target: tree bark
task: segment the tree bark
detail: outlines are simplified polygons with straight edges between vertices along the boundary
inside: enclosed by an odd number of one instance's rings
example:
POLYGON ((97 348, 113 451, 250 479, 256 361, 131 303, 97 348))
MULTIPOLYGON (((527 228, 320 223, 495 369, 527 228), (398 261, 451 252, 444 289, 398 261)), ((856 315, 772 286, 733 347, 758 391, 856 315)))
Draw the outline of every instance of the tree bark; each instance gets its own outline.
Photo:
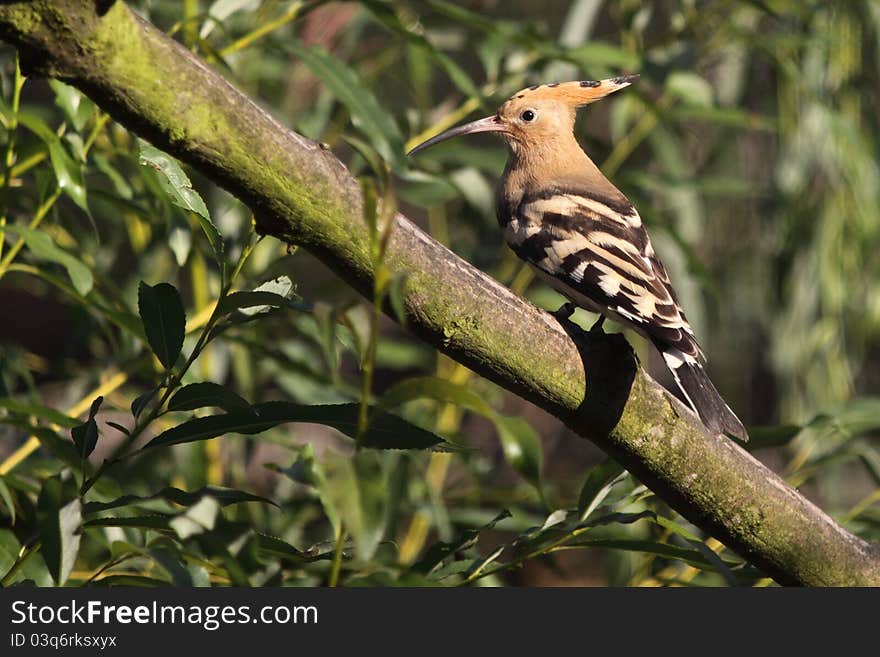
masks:
MULTIPOLYGON (((615 458, 676 510, 783 584, 813 585, 880 585, 880 548, 849 533, 731 440, 708 435, 695 416, 642 371, 623 337, 587 335, 529 304, 437 243, 400 214, 385 258, 390 271, 407 275, 405 301, 407 326, 430 344, 489 379, 547 410, 615 458)), ((251 206, 261 231, 308 249, 361 293, 371 295, 373 275, 359 187, 345 166, 324 147, 285 128, 191 53, 130 11, 121 0, 35 0, 15 2, 0 1, 0 37, 17 46, 28 72, 57 78, 77 87, 129 129, 190 164, 251 206)))

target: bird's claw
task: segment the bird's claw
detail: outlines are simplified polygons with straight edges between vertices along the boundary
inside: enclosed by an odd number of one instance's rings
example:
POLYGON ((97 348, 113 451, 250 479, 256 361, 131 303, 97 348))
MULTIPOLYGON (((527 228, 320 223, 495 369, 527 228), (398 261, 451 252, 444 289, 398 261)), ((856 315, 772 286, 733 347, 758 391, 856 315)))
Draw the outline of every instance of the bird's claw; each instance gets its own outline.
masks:
POLYGON ((592 326, 589 331, 590 334, 604 334, 603 326, 605 319, 606 319, 604 315, 600 315, 598 319, 592 326))

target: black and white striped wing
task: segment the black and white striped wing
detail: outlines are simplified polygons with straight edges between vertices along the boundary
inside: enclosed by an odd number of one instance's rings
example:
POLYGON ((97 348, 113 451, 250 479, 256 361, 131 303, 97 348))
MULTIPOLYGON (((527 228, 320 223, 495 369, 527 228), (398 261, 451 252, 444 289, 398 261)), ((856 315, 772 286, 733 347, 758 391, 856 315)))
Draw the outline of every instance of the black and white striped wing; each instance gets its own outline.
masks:
POLYGON ((638 213, 631 204, 604 199, 584 192, 556 192, 549 194, 525 197, 505 223, 505 237, 510 247, 522 258, 534 266, 547 281, 576 304, 627 324, 653 341, 667 358, 681 358, 684 362, 696 364, 703 360, 703 355, 671 286, 667 272, 655 253, 638 213))

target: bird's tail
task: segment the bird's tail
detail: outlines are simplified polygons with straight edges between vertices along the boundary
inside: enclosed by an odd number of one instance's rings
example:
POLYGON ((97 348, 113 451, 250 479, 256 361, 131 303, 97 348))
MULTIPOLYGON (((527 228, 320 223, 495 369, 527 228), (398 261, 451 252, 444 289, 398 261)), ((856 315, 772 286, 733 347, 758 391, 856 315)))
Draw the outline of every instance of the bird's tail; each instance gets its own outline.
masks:
POLYGON ((724 401, 700 364, 687 358, 677 349, 667 349, 661 351, 666 363, 683 393, 687 403, 698 415, 707 429, 716 434, 728 434, 744 442, 750 439, 742 423, 724 401))

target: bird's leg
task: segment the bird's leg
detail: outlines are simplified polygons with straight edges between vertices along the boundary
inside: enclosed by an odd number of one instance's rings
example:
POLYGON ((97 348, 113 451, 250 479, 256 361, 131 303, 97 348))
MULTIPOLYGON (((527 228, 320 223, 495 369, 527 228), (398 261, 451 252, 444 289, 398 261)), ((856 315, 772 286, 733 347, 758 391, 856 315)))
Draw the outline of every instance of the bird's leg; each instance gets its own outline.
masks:
POLYGON ((551 313, 557 320, 561 321, 569 319, 576 310, 576 305, 570 302, 567 302, 558 309, 555 312, 551 313))
POLYGON ((590 334, 604 333, 602 326, 605 320, 605 316, 600 314, 598 319, 589 330, 590 334))

